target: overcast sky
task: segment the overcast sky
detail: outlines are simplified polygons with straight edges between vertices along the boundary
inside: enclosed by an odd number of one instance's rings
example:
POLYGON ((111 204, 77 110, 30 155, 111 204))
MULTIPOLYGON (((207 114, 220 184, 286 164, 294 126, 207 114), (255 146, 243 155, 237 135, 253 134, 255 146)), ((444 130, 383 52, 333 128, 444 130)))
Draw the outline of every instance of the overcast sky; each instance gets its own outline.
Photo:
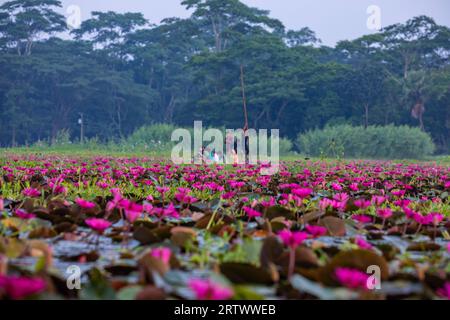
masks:
MULTIPOLYGON (((403 22, 417 15, 428 15, 435 19, 437 23, 450 26, 450 0, 242 0, 248 5, 271 11, 271 16, 281 20, 288 29, 299 29, 305 26, 309 26, 326 45, 333 45, 339 40, 355 38, 374 31, 368 29, 367 24, 368 15, 367 8, 372 5, 378 6, 381 11, 381 23, 382 27, 395 23, 403 22)), ((119 12, 141 12, 153 23, 157 23, 164 18, 171 17, 186 17, 190 14, 180 4, 182 0, 62 0, 64 7, 63 14, 69 5, 77 5, 81 8, 82 19, 88 18, 91 11, 104 11, 111 10, 119 12)))

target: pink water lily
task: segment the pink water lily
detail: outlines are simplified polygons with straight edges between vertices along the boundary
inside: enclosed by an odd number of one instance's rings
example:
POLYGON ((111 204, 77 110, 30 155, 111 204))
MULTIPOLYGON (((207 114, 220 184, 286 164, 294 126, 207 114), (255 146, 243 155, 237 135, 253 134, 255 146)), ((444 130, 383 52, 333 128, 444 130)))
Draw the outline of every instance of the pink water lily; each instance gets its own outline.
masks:
POLYGON ((90 228, 96 231, 101 234, 112 225, 111 222, 108 221, 104 219, 96 218, 88 218, 90 219, 86 219, 85 222, 90 228))
POLYGON ((437 290, 438 295, 446 299, 450 300, 450 282, 446 282, 443 287, 437 290))
POLYGON ((355 239, 355 243, 358 247, 362 249, 369 250, 373 249, 373 246, 360 236, 357 236, 355 239))
POLYGON ((362 224, 364 224, 372 222, 373 219, 370 216, 361 214, 353 214, 351 218, 356 221, 362 224))
POLYGON ((386 197, 382 196, 373 196, 371 200, 372 203, 378 206, 381 206, 387 199, 386 197))
POLYGON ((276 202, 274 197, 271 197, 267 200, 263 200, 260 202, 261 204, 264 208, 268 208, 274 206, 276 202))
POLYGON ((361 209, 365 209, 369 207, 371 205, 370 201, 363 199, 359 199, 354 201, 355 206, 356 206, 361 209))
POLYGON ((332 200, 328 199, 329 198, 324 198, 319 201, 319 208, 323 211, 325 211, 328 207, 332 207, 332 200))
POLYGON ((121 195, 120 189, 116 188, 111 189, 111 191, 113 195, 113 199, 107 203, 106 207, 106 211, 111 211, 116 208, 119 208, 122 200, 123 200, 122 193, 121 195))
POLYGON ((303 199, 308 197, 312 194, 313 190, 309 188, 295 188, 297 189, 292 189, 291 192, 295 195, 303 199))
POLYGON ((223 193, 221 196, 222 199, 227 200, 232 199, 236 194, 236 192, 225 192, 227 193, 223 193))
POLYGON ((143 206, 135 203, 131 201, 125 199, 121 201, 121 205, 124 209, 125 216, 127 220, 131 223, 133 223, 142 215, 143 211, 143 206))
POLYGON ((440 213, 436 212, 433 212, 429 214, 430 218, 432 224, 436 226, 440 224, 443 220, 444 219, 444 215, 440 213))
POLYGON ((87 201, 87 200, 81 198, 77 198, 75 201, 75 202, 80 208, 85 209, 91 209, 95 207, 96 205, 95 203, 87 201))
POLYGON ((254 218, 259 217, 263 214, 262 213, 250 207, 243 207, 243 210, 249 218, 250 219, 254 218))
POLYGON ((341 202, 347 202, 350 198, 349 194, 345 193, 336 193, 333 197, 334 200, 341 202))
POLYGON ((352 183, 349 185, 349 189, 351 189, 353 191, 358 191, 359 189, 359 187, 357 183, 352 183))
POLYGON ((377 214, 380 218, 385 219, 390 218, 393 214, 392 210, 388 208, 382 208, 384 209, 379 209, 377 210, 377 214))
POLYGON ((307 225, 305 228, 307 232, 311 235, 312 238, 317 238, 322 236, 326 234, 327 233, 327 229, 326 228, 321 226, 317 226, 307 225))
POLYGON ((361 289, 365 290, 368 288, 367 284, 368 278, 369 280, 369 275, 356 269, 346 268, 340 267, 335 269, 335 276, 338 282, 342 285, 350 289, 361 289))
POLYGON ((233 290, 227 287, 221 285, 214 282, 209 279, 205 280, 201 279, 193 279, 188 282, 188 285, 194 293, 197 300, 226 300, 230 299, 233 295, 233 290))
POLYGON ((279 237, 286 246, 289 247, 289 256, 288 275, 288 279, 290 279, 294 272, 295 266, 296 248, 305 241, 308 237, 308 233, 300 231, 293 232, 289 229, 285 229, 278 233, 279 237))
POLYGON ((36 215, 35 214, 26 212, 24 209, 18 209, 16 210, 15 211, 15 215, 21 219, 26 220, 32 219, 36 217, 36 215))
POLYGON ((38 190, 33 188, 27 188, 22 191, 22 192, 24 196, 35 198, 40 196, 41 194, 42 193, 38 190))
POLYGON ((169 264, 172 253, 170 249, 168 248, 160 247, 162 248, 156 248, 152 249, 150 253, 151 255, 152 256, 163 261, 165 264, 169 264))
POLYGON ((4 276, 0 275, 0 294, 3 290, 12 300, 20 300, 28 297, 34 295, 38 294, 45 290, 46 286, 45 280, 35 277, 9 276, 4 276))
POLYGON ((298 246, 304 242, 308 237, 308 235, 306 232, 298 231, 293 232, 288 229, 284 229, 278 233, 279 238, 281 239, 284 244, 285 245, 289 247, 294 248, 298 246))
POLYGON ((170 203, 168 207, 166 208, 152 207, 151 212, 148 213, 161 219, 162 218, 169 218, 167 217, 174 218, 179 218, 180 216, 177 210, 173 204, 174 203, 170 203))

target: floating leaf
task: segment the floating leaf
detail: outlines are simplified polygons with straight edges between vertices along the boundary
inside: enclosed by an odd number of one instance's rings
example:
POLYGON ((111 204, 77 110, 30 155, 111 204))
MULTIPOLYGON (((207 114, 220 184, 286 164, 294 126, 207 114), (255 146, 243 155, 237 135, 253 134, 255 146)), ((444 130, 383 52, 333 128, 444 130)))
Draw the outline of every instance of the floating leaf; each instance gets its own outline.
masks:
POLYGON ((251 264, 245 263, 228 262, 220 264, 220 270, 228 279, 234 283, 241 284, 255 283, 264 284, 271 284, 275 281, 269 272, 260 267, 257 267, 251 264))
POLYGON ((319 225, 326 227, 329 235, 337 237, 341 237, 346 235, 346 226, 345 221, 339 218, 330 216, 328 216, 321 219, 319 225))
POLYGON ((291 283, 294 288, 301 292, 304 292, 323 300, 343 300, 356 299, 359 295, 355 292, 347 289, 341 288, 333 289, 335 288, 327 288, 300 275, 296 274, 291 278, 291 283))
POLYGON ((389 275, 389 268, 385 259, 372 251, 366 250, 361 250, 356 250, 341 251, 337 254, 323 267, 319 269, 319 278, 322 283, 326 285, 336 285, 338 284, 335 278, 335 272, 338 267, 353 268, 366 273, 369 266, 376 266, 380 268, 381 276, 381 280, 386 280, 389 275))
POLYGON ((190 243, 196 239, 197 233, 192 228, 184 227, 175 227, 171 229, 171 241, 176 245, 181 247, 185 247, 188 243, 190 243))

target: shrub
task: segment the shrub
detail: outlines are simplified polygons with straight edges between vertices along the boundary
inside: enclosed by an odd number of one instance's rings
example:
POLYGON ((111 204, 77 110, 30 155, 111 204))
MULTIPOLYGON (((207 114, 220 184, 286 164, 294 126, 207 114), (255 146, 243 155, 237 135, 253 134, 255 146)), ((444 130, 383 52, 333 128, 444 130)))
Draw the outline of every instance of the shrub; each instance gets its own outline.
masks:
POLYGON ((166 150, 170 149, 174 145, 171 141, 171 134, 176 128, 175 126, 168 124, 154 124, 152 125, 144 126, 138 129, 131 135, 128 138, 125 142, 126 144, 135 148, 150 150, 166 150))
POLYGON ((339 125, 318 130, 314 130, 298 135, 296 143, 301 153, 312 156, 363 158, 394 159, 420 159, 430 155, 434 152, 435 147, 430 136, 418 128, 405 126, 396 126, 392 125, 384 126, 370 126, 366 129, 363 127, 355 127, 348 125, 339 125))
MULTIPOLYGON (((288 138, 284 138, 280 137, 279 140, 279 155, 282 156, 286 156, 292 154, 293 144, 288 138)), ((268 143, 267 148, 268 154, 271 154, 271 140, 269 136, 268 139, 268 143)))
POLYGON ((70 139, 70 132, 68 129, 64 129, 57 132, 56 136, 52 142, 52 146, 66 146, 71 144, 72 143, 70 139))

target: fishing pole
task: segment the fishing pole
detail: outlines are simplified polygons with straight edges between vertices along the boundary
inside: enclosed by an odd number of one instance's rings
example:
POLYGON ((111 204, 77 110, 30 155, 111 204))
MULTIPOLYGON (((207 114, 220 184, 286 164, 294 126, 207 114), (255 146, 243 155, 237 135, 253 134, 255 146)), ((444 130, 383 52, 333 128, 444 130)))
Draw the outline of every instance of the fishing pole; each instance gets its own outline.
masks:
POLYGON ((245 123, 244 128, 248 129, 248 118, 247 107, 245 90, 244 75, 244 68, 242 64, 240 66, 240 72, 241 86, 243 103, 244 119, 245 123))

